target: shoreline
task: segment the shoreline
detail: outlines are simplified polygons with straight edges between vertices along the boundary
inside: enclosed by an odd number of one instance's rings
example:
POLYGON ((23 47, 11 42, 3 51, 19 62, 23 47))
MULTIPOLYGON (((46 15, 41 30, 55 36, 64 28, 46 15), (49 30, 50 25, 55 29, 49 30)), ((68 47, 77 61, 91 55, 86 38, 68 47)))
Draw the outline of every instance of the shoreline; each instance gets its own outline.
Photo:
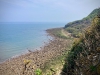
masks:
POLYGON ((38 50, 38 51, 42 49, 41 48, 49 44, 50 40, 54 40, 54 37, 50 35, 47 31, 49 29, 45 30, 44 30, 47 34, 46 35, 48 39, 48 41, 45 42, 45 40, 42 45, 36 48, 32 49, 31 50, 27 48, 24 52, 22 52, 19 54, 17 54, 7 59, 0 61, 0 64, 5 63, 3 62, 9 61, 14 58, 18 58, 20 56, 25 55, 31 52, 34 52, 38 50), (49 37, 50 38, 48 38, 48 37, 49 37))
POLYGON ((51 40, 38 50, 36 48, 36 51, 27 53, 23 55, 17 56, 19 57, 11 58, 9 61, 9 59, 6 61, 2 63, 0 63, 0 74, 3 75, 9 75, 9 74, 13 75, 17 75, 19 73, 22 75, 28 75, 29 72, 34 74, 31 75, 34 75, 35 70, 42 67, 43 69, 43 65, 47 62, 56 57, 62 55, 66 48, 67 46, 68 48, 68 42, 69 44, 70 40, 67 40, 59 38, 55 36, 51 33, 47 31, 47 30, 51 30, 49 29, 46 30, 46 31, 49 36, 53 37, 53 40, 51 40), (26 68, 25 66, 26 64, 26 68))

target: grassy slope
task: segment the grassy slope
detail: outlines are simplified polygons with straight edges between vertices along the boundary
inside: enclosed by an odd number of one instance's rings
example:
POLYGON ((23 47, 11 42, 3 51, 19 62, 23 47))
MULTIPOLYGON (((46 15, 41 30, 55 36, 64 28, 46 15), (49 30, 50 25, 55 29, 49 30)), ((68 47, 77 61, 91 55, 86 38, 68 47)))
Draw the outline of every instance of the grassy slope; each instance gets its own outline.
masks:
POLYGON ((45 30, 49 33, 50 33, 51 36, 60 37, 58 38, 66 39, 71 38, 71 34, 66 31, 65 29, 61 28, 53 28, 55 29, 51 29, 45 30))
MULTIPOLYGON (((100 39, 99 41, 100 37, 100 16, 95 18, 94 18, 92 22, 92 26, 86 29, 86 30, 82 36, 78 39, 77 39, 73 45, 73 46, 66 59, 66 65, 65 63, 63 71, 62 73, 64 73, 61 75, 67 75, 65 74, 70 75, 82 75, 80 74, 85 75, 100 75, 100 63, 99 59, 100 53, 100 39)), ((91 13, 92 14, 95 12, 98 12, 96 10, 91 13)), ((90 17, 87 17, 89 18, 90 18, 90 17)), ((100 12, 100 9, 99 10, 100 12)), ((89 15, 90 16, 92 15, 89 15)))
POLYGON ((91 19, 92 21, 94 17, 97 16, 98 13, 100 13, 100 8, 96 8, 98 9, 93 10, 89 15, 81 20, 76 20, 78 21, 71 22, 65 25, 64 29, 73 34, 72 35, 72 36, 77 37, 79 37, 79 35, 84 29, 85 28, 89 26, 90 26, 91 22, 91 19))

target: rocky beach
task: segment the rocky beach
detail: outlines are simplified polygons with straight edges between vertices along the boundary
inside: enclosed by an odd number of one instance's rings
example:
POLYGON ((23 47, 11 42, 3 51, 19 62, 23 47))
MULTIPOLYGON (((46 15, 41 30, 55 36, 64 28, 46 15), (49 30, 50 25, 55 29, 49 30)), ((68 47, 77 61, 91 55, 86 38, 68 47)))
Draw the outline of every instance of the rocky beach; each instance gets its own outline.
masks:
POLYGON ((45 63, 51 61, 53 60, 51 59, 55 59, 54 58, 64 54, 65 50, 66 52, 67 46, 68 48, 70 44, 69 43, 73 41, 69 39, 63 39, 56 36, 51 33, 52 29, 50 30, 51 29, 47 30, 48 35, 53 37, 54 39, 48 41, 50 42, 46 44, 46 42, 44 47, 40 47, 40 50, 36 50, 33 52, 29 50, 29 53, 22 55, 19 56, 15 58, 12 58, 0 64, 0 75, 35 75, 35 70, 39 68, 43 68, 45 63))

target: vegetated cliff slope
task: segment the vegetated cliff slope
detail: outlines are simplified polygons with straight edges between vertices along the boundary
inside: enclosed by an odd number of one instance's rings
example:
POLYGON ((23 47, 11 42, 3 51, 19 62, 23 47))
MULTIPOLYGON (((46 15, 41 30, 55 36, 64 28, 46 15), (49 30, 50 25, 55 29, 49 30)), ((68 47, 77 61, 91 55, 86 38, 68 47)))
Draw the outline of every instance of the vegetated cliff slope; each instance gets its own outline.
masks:
POLYGON ((81 30, 83 29, 90 25, 91 23, 91 22, 95 16, 99 13, 100 13, 100 8, 96 8, 98 9, 95 9, 86 17, 81 20, 76 20, 78 21, 71 22, 65 25, 64 29, 70 32, 71 34, 72 32, 72 36, 77 37, 78 37, 78 34, 83 31, 81 30))
POLYGON ((90 28, 89 26, 83 34, 82 34, 80 38, 75 41, 72 48, 67 57, 65 61, 66 62, 63 69, 62 74, 63 75, 100 75, 100 17, 99 15, 93 19, 90 28))

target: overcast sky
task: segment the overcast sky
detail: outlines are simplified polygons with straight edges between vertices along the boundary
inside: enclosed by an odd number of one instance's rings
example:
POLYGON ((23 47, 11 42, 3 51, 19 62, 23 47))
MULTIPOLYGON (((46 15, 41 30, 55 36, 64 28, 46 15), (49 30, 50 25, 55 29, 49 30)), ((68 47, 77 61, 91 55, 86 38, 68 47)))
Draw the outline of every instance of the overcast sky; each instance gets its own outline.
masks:
POLYGON ((81 19, 86 16, 92 11, 96 8, 100 7, 100 0, 0 0, 0 22, 68 22, 76 20, 81 19))

